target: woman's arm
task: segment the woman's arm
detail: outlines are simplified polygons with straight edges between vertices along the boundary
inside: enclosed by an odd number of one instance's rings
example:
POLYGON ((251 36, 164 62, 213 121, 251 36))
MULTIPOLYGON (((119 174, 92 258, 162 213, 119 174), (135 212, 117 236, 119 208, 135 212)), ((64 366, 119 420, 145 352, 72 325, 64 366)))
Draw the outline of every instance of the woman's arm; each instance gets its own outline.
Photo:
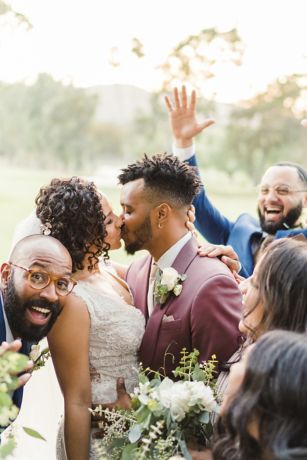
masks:
POLYGON ((84 302, 72 293, 67 299, 63 310, 48 336, 48 341, 56 373, 64 398, 65 410, 64 429, 65 447, 68 460, 88 460, 89 454, 90 426, 90 414, 88 408, 91 407, 91 386, 89 370, 89 340, 90 320, 87 308, 84 302))

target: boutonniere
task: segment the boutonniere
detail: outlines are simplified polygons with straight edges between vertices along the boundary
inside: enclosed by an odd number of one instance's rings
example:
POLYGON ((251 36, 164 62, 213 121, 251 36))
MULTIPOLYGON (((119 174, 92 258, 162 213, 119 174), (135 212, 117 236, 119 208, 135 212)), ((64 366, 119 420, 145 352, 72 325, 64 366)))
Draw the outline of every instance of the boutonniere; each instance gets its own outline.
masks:
POLYGON ((183 281, 186 279, 187 275, 180 275, 175 269, 171 267, 167 267, 160 271, 157 277, 157 280, 155 284, 154 291, 154 298, 156 303, 162 307, 166 302, 170 294, 175 294, 173 295, 178 296, 181 294, 183 286, 182 285, 183 281))

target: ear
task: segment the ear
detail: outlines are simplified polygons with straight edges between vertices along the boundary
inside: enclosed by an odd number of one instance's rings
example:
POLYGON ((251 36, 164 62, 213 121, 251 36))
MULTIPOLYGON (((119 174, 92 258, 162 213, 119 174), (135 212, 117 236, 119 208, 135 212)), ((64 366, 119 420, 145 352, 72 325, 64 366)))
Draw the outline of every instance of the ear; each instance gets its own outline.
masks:
POLYGON ((163 228, 167 222, 171 212, 171 208, 168 203, 163 203, 161 204, 155 208, 155 219, 157 223, 158 228, 163 228))
POLYGON ((303 207, 306 208, 307 208, 307 193, 305 193, 303 200, 303 207))
POLYGON ((8 282, 11 272, 11 268, 9 264, 7 263, 3 263, 0 270, 0 285, 2 289, 5 289, 7 286, 8 282))

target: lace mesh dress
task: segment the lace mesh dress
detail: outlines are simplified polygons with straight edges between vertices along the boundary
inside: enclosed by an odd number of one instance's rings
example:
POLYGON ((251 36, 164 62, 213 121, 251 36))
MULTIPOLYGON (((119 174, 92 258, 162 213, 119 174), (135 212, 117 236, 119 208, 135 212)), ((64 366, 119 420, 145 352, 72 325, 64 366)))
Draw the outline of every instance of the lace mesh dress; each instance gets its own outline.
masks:
MULTIPOLYGON (((144 331, 144 317, 138 309, 128 304, 107 285, 103 291, 94 289, 92 284, 86 281, 79 281, 73 292, 83 299, 87 306, 89 312, 91 324, 90 328, 89 351, 92 403, 109 403, 117 400, 116 381, 119 376, 124 377, 127 391, 132 392, 134 387, 137 383, 137 374, 135 370, 138 366, 138 352, 144 331)), ((66 460, 64 441, 63 419, 59 428, 57 443, 57 460, 66 460)), ((95 443, 91 436, 90 454, 89 459, 97 459, 95 443)))

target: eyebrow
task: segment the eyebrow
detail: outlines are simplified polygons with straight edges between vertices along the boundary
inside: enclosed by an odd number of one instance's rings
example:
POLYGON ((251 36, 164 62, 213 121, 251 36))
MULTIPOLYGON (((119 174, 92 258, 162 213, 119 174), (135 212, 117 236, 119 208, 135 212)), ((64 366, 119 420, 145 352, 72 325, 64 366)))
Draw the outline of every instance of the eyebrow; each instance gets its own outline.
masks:
MULTIPOLYGON (((47 269, 45 264, 38 262, 33 262, 33 263, 29 265, 29 269, 31 269, 36 266, 39 268, 43 269, 45 271, 49 272, 49 270, 47 269)), ((70 271, 66 271, 66 272, 58 276, 64 276, 71 277, 72 273, 70 271)), ((52 273, 51 271, 50 273, 52 273)))

